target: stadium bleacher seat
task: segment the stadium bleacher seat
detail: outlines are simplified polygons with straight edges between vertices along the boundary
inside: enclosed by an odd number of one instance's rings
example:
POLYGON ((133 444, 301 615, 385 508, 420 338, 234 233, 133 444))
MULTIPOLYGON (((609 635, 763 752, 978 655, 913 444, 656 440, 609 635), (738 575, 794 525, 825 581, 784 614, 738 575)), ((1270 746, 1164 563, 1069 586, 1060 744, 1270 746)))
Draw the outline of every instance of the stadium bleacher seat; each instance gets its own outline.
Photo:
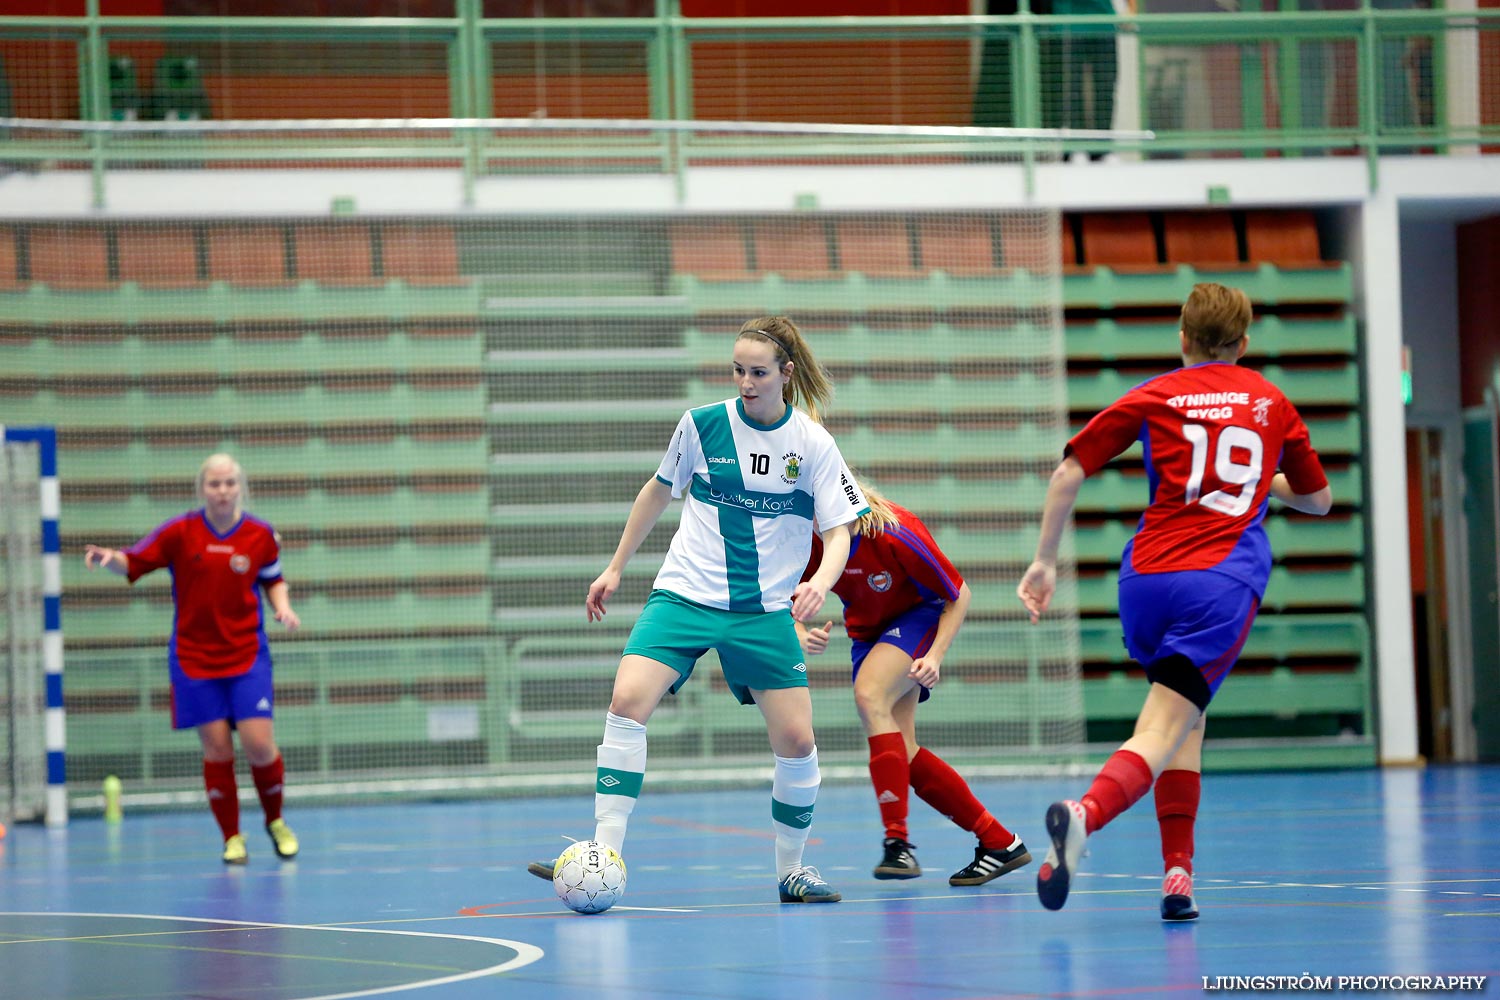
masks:
POLYGON ((1155 237, 1150 216, 1143 212, 1088 212, 1082 214, 1080 224, 1082 264, 1089 266, 1107 266, 1116 270, 1160 270, 1155 237))
POLYGON ((668 231, 671 266, 674 274, 689 275, 708 281, 748 281, 758 275, 750 267, 747 236, 743 223, 738 220, 695 220, 669 222, 668 231))
POLYGON ((17 242, 20 233, 13 227, 0 227, 0 291, 9 291, 21 288, 23 284, 18 271, 19 258, 17 242))
POLYGON ((284 226, 268 223, 225 223, 208 225, 206 232, 208 275, 212 281, 224 281, 238 285, 280 285, 288 282, 287 253, 287 234, 284 226))
POLYGON ((380 232, 383 274, 387 278, 397 278, 412 284, 452 285, 462 282, 456 226, 448 223, 411 223, 393 222, 384 224, 380 232))
POLYGON ((29 257, 31 278, 35 281, 63 289, 86 290, 108 288, 111 283, 107 234, 103 227, 95 225, 63 224, 31 227, 29 234, 29 257))
POLYGON ((138 84, 135 62, 129 55, 111 55, 108 60, 108 96, 110 117, 117 121, 133 121, 145 118, 149 110, 149 103, 138 84))
POLYGON ((955 275, 991 275, 997 271, 994 238, 989 220, 982 217, 937 217, 924 215, 916 221, 921 264, 925 269, 942 271, 955 275))
POLYGON ((836 275, 832 266, 827 225, 822 219, 782 219, 755 220, 751 225, 756 267, 760 270, 777 273, 790 280, 826 280, 836 275))
POLYGON ((1247 257, 1250 263, 1269 263, 1281 267, 1326 267, 1321 250, 1315 215, 1309 210, 1254 210, 1245 213, 1245 232, 1247 257))
POLYGON ((371 226, 361 222, 320 222, 295 225, 293 231, 297 277, 331 285, 370 286, 378 283, 374 270, 371 226))
POLYGON ((1225 267, 1238 265, 1241 259, 1233 217, 1226 211, 1166 212, 1162 215, 1165 259, 1168 264, 1185 264, 1197 267, 1225 267))
POLYGON ((127 224, 116 228, 116 241, 119 279, 150 288, 177 288, 194 286, 200 283, 197 235, 193 227, 179 224, 162 226, 127 224))
POLYGON ((1074 265, 1076 250, 1071 230, 1067 225, 1062 226, 1060 246, 1056 241, 1054 234, 1032 220, 1003 216, 999 220, 999 239, 1003 265, 1007 269, 1017 268, 1034 273, 1046 273, 1054 270, 1060 263, 1066 269, 1074 265))
POLYGON ((210 103, 198 60, 195 56, 167 55, 157 59, 153 72, 150 117, 162 120, 201 120, 211 117, 210 103))
POLYGON ((835 228, 840 266, 844 271, 857 271, 871 277, 890 278, 915 278, 920 273, 913 264, 911 237, 906 218, 868 219, 840 219, 835 224, 835 228))

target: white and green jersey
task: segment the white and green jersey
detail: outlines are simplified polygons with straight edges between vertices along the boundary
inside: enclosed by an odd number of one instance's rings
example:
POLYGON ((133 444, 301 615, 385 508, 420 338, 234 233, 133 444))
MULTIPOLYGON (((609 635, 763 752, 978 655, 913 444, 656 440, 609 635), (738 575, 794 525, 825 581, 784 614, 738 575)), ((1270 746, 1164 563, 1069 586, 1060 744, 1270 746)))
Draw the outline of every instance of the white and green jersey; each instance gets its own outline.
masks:
POLYGON ((687 495, 686 506, 655 585, 703 605, 738 612, 768 612, 786 608, 807 564, 814 517, 821 531, 851 522, 869 510, 856 482, 847 474, 838 446, 825 428, 791 405, 775 425, 762 425, 748 418, 738 397, 687 411, 679 422, 672 443, 657 472, 657 478, 671 488, 673 497, 687 495))

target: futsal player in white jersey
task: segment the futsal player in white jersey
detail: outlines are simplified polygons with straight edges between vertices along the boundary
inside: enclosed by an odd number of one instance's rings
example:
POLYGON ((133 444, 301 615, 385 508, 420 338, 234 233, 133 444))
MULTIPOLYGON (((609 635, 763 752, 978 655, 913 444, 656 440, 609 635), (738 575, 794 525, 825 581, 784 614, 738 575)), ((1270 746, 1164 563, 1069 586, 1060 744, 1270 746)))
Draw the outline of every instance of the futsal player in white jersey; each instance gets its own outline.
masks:
MULTIPOLYGON (((617 670, 596 771, 596 839, 619 850, 643 781, 647 753, 646 724, 663 697, 685 684, 701 655, 715 649, 732 694, 762 711, 775 761, 771 808, 780 899, 785 903, 837 902, 841 895, 802 860, 820 780, 806 668, 793 620, 809 621, 819 614, 849 555, 852 523, 869 510, 831 435, 816 419, 832 395, 832 383, 794 323, 784 317, 763 317, 744 323, 732 347, 735 397, 685 412, 656 474, 638 493, 611 563, 591 585, 585 606, 589 622, 601 620, 629 561, 673 498, 684 497, 686 506, 647 603, 633 628, 617 670), (807 581, 800 580, 810 554, 814 520, 823 545, 822 563, 807 581)), ((551 863, 533 863, 528 870, 550 881, 551 863)))

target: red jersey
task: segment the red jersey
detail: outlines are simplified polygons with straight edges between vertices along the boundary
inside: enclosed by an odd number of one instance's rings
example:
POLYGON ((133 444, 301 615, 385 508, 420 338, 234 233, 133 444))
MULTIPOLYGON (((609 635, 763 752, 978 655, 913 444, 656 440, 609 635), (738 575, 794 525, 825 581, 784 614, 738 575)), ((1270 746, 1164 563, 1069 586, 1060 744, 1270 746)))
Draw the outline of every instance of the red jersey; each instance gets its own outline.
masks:
POLYGON ((1067 449, 1091 476, 1137 440, 1142 440, 1151 500, 1122 559, 1121 575, 1212 569, 1231 575, 1263 593, 1270 574, 1271 552, 1262 526, 1273 476, 1279 467, 1296 494, 1320 491, 1328 482, 1301 416, 1280 391, 1258 373, 1230 363, 1206 362, 1160 375, 1137 386, 1096 416, 1069 442, 1067 449))
POLYGON ((168 567, 173 578, 174 622, 170 653, 189 677, 200 678, 240 674, 249 670, 266 644, 260 590, 281 580, 278 539, 270 524, 247 515, 222 536, 214 530, 201 509, 172 518, 126 551, 130 583, 155 570, 168 567))
MULTIPOLYGON (((852 639, 874 642, 895 617, 922 604, 942 604, 956 599, 964 580, 933 539, 923 522, 914 513, 891 503, 900 523, 872 537, 856 535, 852 538, 851 553, 841 576, 832 589, 843 600, 846 631, 852 639)), ((815 533, 810 561, 802 579, 811 578, 822 558, 822 540, 815 533)))

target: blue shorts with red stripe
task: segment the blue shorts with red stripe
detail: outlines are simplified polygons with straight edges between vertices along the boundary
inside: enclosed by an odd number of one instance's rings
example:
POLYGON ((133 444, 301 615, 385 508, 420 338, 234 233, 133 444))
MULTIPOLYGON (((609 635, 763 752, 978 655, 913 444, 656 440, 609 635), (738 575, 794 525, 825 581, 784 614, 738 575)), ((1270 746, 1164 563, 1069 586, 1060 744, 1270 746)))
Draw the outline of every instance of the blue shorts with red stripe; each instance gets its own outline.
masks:
POLYGON ((1211 698, 1237 661, 1259 609, 1259 595, 1247 584, 1211 569, 1122 576, 1119 583, 1119 605, 1126 647, 1131 656, 1145 667, 1150 678, 1152 664, 1177 656, 1186 658, 1199 670, 1211 698))
POLYGON ((182 670, 174 650, 169 651, 169 665, 171 678, 173 729, 193 728, 214 721, 227 720, 232 724, 238 720, 257 717, 272 718, 274 701, 272 683, 272 668, 269 650, 263 645, 249 671, 228 676, 199 679, 190 677, 182 670))
MULTIPOLYGON (((899 648, 914 660, 921 657, 930 649, 944 604, 921 604, 899 615, 887 623, 885 629, 878 638, 872 641, 852 640, 852 670, 851 679, 856 678, 864 660, 875 644, 882 643, 893 645, 899 648)), ((920 687, 919 703, 928 699, 931 693, 927 687, 920 687)))

